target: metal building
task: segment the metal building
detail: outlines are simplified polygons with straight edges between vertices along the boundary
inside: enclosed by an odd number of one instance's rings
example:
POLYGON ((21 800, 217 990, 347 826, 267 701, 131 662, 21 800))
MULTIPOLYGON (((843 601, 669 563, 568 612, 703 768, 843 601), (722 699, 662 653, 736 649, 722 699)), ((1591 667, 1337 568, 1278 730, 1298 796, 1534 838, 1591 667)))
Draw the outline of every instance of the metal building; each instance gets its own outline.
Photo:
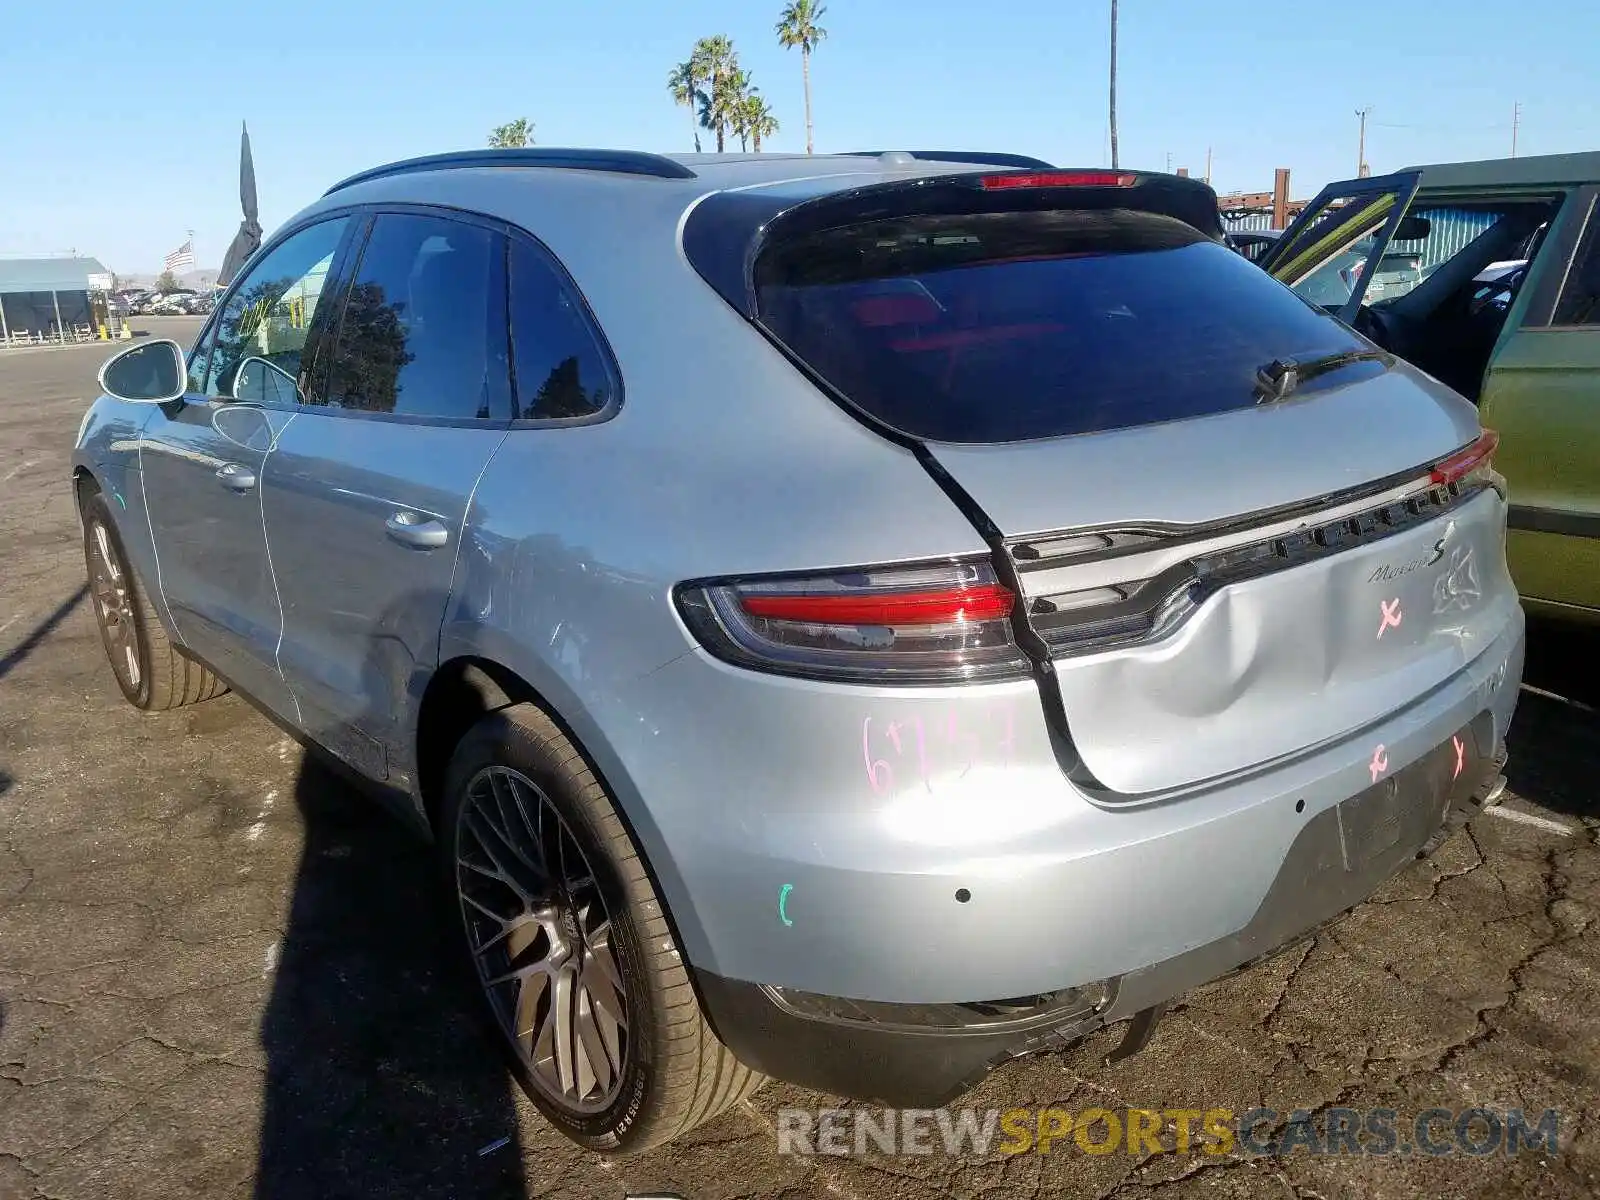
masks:
POLYGON ((77 257, 4 259, 0 257, 0 345, 22 342, 68 340, 84 335, 95 323, 91 295, 110 286, 110 274, 97 259, 77 257))

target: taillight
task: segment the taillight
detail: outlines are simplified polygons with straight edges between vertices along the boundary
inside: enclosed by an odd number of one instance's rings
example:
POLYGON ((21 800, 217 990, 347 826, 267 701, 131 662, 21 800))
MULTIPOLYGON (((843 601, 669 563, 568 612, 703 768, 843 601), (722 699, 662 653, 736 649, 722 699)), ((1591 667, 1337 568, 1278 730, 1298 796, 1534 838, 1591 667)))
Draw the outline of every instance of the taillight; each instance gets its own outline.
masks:
POLYGON ((983 176, 980 182, 984 190, 1001 190, 1025 188, 1086 187, 1131 187, 1137 182, 1136 174, 1104 171, 1079 171, 1075 172, 1025 172, 983 176))
POLYGON ((1484 430, 1476 441, 1433 465, 1430 474, 1430 482, 1435 485, 1443 485, 1472 480, 1494 482, 1497 478, 1493 470, 1492 460, 1500 439, 1498 433, 1492 430, 1484 430))
POLYGON ((792 578, 757 578, 681 585, 676 592, 679 609, 693 634, 712 654, 738 665, 771 672, 816 678, 886 683, 935 683, 1026 676, 1030 663, 1014 640, 1011 620, 1016 596, 999 582, 988 563, 968 562, 863 569, 792 578))

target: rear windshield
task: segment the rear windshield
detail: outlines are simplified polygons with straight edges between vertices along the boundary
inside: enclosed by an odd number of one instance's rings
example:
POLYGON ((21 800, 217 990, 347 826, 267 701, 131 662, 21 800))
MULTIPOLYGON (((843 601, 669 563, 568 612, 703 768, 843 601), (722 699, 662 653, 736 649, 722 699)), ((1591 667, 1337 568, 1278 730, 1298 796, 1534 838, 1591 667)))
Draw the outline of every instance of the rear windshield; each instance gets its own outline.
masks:
POLYGON ((1364 346, 1348 329, 1283 288, 1250 262, 1178 221, 1154 214, 1115 210, 902 217, 826 230, 768 247, 754 267, 758 312, 763 325, 854 405, 905 434, 928 440, 980 443, 1041 439, 1201 416, 1256 404, 1256 371, 1275 359, 1317 357, 1364 346))

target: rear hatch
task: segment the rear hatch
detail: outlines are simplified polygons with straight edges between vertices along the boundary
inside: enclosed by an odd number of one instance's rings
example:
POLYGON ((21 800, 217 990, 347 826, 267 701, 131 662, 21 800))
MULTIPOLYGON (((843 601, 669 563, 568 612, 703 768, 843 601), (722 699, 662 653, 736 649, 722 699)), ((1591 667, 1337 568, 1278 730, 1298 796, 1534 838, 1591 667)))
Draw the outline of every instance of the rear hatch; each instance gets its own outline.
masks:
POLYGON ((1480 437, 1474 410, 1464 400, 1397 363, 1227 249, 1169 179, 1146 195, 1142 178, 1124 173, 1006 174, 970 181, 968 201, 901 194, 877 199, 854 220, 775 221, 751 275, 758 322, 866 420, 913 444, 1009 561, 1038 654, 1048 656, 1065 721, 1089 777, 1113 793, 1146 794, 1191 786, 1299 752, 1377 721, 1450 678, 1497 634, 1515 597, 1501 554, 1503 505, 1484 457, 1433 468, 1480 437))

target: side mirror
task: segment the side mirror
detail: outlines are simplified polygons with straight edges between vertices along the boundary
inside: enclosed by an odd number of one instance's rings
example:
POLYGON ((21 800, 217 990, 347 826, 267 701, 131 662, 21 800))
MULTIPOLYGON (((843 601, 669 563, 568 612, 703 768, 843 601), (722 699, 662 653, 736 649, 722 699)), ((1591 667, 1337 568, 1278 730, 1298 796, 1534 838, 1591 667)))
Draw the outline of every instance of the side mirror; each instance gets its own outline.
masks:
POLYGON ((1431 222, 1429 218, 1413 215, 1407 215, 1401 219, 1391 240, 1401 242, 1423 240, 1429 237, 1431 233, 1431 222))
POLYGON ((226 393, 239 400, 261 403, 294 404, 300 400, 297 378, 270 360, 253 355, 240 361, 234 371, 226 393))
POLYGON ((98 379, 101 390, 113 398, 132 403, 165 404, 182 398, 186 392, 187 366, 183 349, 172 339, 159 339, 122 350, 107 360, 100 370, 98 379))

